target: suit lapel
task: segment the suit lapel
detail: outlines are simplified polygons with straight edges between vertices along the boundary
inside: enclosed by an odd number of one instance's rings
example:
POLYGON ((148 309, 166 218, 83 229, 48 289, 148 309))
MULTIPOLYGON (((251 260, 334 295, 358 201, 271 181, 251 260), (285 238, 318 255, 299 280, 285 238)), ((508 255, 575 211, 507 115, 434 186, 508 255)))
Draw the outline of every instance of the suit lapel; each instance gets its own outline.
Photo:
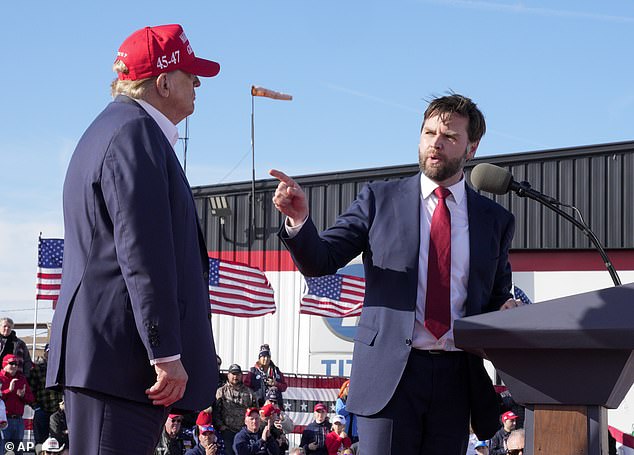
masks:
POLYGON ((401 254, 406 270, 415 272, 414 278, 417 280, 421 227, 420 226, 420 199, 421 195, 420 184, 420 172, 414 176, 407 179, 402 180, 399 186, 399 194, 395 196, 398 198, 393 205, 395 212, 392 219, 397 227, 398 233, 397 242, 402 249, 401 254))
POLYGON ((481 313, 481 308, 476 304, 479 300, 480 289, 480 283, 475 272, 482 264, 483 259, 486 259, 489 252, 490 243, 488 240, 491 234, 493 220, 486 205, 481 203, 480 198, 483 197, 466 185, 468 218, 469 222, 469 245, 470 249, 469 260, 469 275, 466 306, 466 316, 481 313))

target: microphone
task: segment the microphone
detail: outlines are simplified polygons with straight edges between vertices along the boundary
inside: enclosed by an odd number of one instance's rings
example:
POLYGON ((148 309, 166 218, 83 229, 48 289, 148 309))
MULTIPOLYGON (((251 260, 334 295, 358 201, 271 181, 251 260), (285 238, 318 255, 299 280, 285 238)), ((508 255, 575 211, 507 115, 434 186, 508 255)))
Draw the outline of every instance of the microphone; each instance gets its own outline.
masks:
POLYGON ((514 180, 512 174, 508 171, 502 168, 489 163, 482 163, 475 166, 471 173, 471 181, 476 189, 489 192, 494 194, 501 195, 508 193, 509 191, 513 191, 522 197, 528 197, 535 200, 558 204, 559 202, 555 199, 531 188, 530 184, 526 181, 518 182, 514 180))
POLYGON ((470 177, 472 183, 476 189, 486 191, 498 195, 502 195, 512 191, 521 197, 527 197, 537 201, 569 221, 575 226, 584 232, 600 254, 607 269, 613 281, 615 286, 621 285, 621 281, 617 273, 599 240, 582 218, 580 212, 573 206, 562 203, 555 199, 531 188, 530 183, 524 181, 519 183, 513 179, 512 173, 500 167, 487 163, 482 163, 475 166, 472 171, 470 177), (557 206, 562 206, 574 209, 579 216, 580 220, 575 219, 575 218, 562 210, 557 206))

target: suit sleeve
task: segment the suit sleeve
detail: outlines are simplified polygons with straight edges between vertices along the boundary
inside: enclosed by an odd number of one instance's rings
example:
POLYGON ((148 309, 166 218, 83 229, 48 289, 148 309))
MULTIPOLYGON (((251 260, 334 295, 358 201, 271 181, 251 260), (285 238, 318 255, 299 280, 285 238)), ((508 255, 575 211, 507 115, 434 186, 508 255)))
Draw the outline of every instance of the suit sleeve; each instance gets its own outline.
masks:
POLYGON ((142 118, 125 124, 109 145, 103 164, 101 186, 106 207, 112 220, 117 258, 126 284, 137 330, 151 360, 181 354, 180 325, 174 322, 180 319, 176 290, 176 268, 172 229, 172 218, 170 202, 170 184, 166 163, 167 155, 173 151, 156 125, 149 119, 142 118))
POLYGON ((294 261, 301 273, 306 276, 319 276, 333 274, 340 268, 347 264, 367 247, 369 230, 374 217, 374 196, 370 185, 366 185, 346 211, 338 217, 334 225, 319 234, 310 216, 303 227, 293 238, 289 238, 283 226, 279 234, 282 241, 290 251, 294 261))

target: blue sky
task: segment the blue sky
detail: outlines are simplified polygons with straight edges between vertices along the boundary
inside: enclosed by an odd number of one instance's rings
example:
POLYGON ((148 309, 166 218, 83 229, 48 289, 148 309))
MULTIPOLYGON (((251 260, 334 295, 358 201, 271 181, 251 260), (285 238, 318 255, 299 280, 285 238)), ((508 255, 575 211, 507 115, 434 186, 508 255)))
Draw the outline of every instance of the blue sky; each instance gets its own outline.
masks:
POLYGON ((631 140, 634 115, 634 58, 634 2, 413 0, 373 1, 342 0, 249 2, 240 0, 172 2, 138 0, 134 1, 87 2, 61 0, 56 2, 4 2, 0 7, 4 32, 2 52, 0 134, 0 310, 26 322, 32 319, 37 236, 62 236, 61 191, 67 161, 82 132, 109 101, 109 84, 114 76, 111 67, 117 48, 129 33, 148 24, 182 23, 196 54, 222 63, 219 77, 204 80, 197 94, 195 114, 191 117, 187 172, 192 185, 250 180, 250 85, 255 84, 294 95, 292 102, 255 99, 256 174, 263 179, 269 167, 277 167, 292 175, 414 163, 422 112, 430 96, 452 90, 474 98, 485 114, 489 129, 477 153, 481 156, 631 140))

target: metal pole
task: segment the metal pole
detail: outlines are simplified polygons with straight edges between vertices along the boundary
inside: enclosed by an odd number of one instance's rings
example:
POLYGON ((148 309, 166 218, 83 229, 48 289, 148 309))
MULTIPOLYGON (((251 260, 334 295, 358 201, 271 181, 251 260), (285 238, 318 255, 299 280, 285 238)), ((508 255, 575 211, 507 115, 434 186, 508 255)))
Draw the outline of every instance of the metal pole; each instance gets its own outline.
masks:
POLYGON ((249 231, 249 238, 251 242, 255 237, 255 173, 255 162, 254 139, 254 97, 252 93, 251 120, 251 137, 252 171, 251 194, 251 217, 249 231))
POLYGON ((185 127, 185 136, 183 139, 184 148, 184 152, 183 169, 186 176, 187 151, 189 135, 188 131, 189 117, 186 117, 185 122, 186 120, 185 127))
MULTIPOLYGON (((37 328, 38 306, 38 299, 36 294, 35 305, 34 316, 33 335, 32 352, 32 356, 35 360, 36 348, 36 340, 37 328)), ((38 270, 39 268, 40 260, 41 238, 41 231, 38 240, 38 270)), ((37 295, 37 289, 36 292, 37 295)))

